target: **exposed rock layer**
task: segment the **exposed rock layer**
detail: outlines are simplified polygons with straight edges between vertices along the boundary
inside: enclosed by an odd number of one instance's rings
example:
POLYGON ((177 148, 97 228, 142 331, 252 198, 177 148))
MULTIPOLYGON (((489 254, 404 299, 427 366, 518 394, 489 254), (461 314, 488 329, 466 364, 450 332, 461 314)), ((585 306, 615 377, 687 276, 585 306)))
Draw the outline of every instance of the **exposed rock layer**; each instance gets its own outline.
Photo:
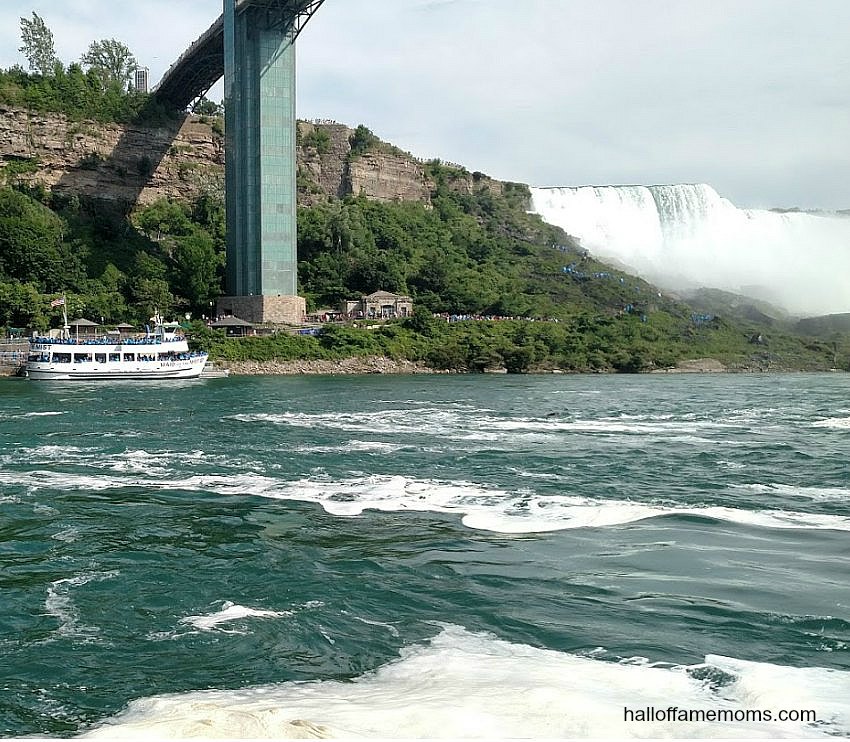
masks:
MULTIPOLYGON (((223 192, 224 142, 217 120, 192 116, 168 126, 154 128, 73 121, 60 114, 39 113, 11 107, 0 107, 0 180, 16 180, 66 195, 105 200, 130 206, 149 204, 161 198, 192 202, 203 191, 223 192)), ((381 143, 372 150, 352 156, 350 140, 355 131, 342 124, 298 122, 300 144, 297 148, 300 205, 311 205, 328 198, 362 194, 378 201, 408 201, 429 204, 434 184, 426 172, 426 164, 411 155, 381 143), (310 134, 321 129, 323 142, 320 148, 310 142, 310 134)), ((503 184, 479 173, 472 174, 458 168, 449 186, 464 193, 484 188, 500 193, 503 184)))

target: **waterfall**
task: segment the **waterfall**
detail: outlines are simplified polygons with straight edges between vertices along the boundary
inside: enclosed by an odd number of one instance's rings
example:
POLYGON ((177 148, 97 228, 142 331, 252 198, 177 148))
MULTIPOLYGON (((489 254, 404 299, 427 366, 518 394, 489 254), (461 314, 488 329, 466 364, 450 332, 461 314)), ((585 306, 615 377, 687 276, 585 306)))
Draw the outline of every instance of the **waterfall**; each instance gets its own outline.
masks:
POLYGON ((655 186, 617 186, 532 189, 533 208, 544 220, 565 230, 597 257, 621 266, 671 290, 709 286, 773 301, 793 313, 805 315, 850 312, 850 217, 832 213, 792 212, 740 209, 705 184, 655 186))

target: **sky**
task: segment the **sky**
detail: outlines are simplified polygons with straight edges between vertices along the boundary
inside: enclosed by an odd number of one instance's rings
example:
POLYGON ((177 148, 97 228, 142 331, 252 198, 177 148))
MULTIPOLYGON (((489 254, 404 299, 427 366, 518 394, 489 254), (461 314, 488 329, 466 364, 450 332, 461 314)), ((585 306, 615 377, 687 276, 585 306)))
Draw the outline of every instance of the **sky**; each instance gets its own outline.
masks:
MULTIPOLYGON (((366 125, 382 138, 422 158, 438 157, 502 179, 542 186, 708 183, 739 207, 850 209, 850 0, 438 0, 325 0, 298 40, 298 117, 366 125)), ((79 59, 93 40, 116 38, 129 46, 155 83, 173 61, 221 13, 221 0, 4 0, 0 6, 0 68, 27 63, 20 53, 20 17, 37 12, 53 32, 57 54, 65 64, 79 59)), ((209 96, 220 101, 221 84, 209 96)))

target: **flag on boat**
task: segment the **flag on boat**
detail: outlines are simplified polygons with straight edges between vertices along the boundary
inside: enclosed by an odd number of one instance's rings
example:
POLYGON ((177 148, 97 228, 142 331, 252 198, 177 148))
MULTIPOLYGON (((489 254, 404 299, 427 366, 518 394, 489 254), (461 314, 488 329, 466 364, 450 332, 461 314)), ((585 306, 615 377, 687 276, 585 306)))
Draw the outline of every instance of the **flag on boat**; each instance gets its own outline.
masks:
POLYGON ((65 296, 55 299, 50 302, 50 306, 51 308, 64 305, 65 303, 65 296))

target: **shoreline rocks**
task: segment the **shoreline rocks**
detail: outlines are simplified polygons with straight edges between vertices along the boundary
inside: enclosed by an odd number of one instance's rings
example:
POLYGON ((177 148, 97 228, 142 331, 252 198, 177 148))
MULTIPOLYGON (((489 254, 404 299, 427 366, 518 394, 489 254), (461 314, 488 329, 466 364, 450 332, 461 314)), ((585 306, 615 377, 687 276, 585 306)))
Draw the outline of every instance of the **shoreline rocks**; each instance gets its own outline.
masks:
MULTIPOLYGON (((424 374, 457 374, 457 371, 433 369, 423 364, 407 360, 396 360, 385 357, 370 356, 368 357, 351 357, 339 360, 306 359, 287 361, 280 360, 262 361, 216 361, 217 365, 230 371, 232 376, 281 375, 359 375, 374 374, 401 375, 424 374)), ((731 370, 716 359, 708 358, 681 361, 675 368, 651 370, 654 374, 665 373, 674 374, 687 373, 727 373, 731 370)), ((582 372, 566 371, 559 369, 530 369, 527 374, 573 374, 582 372)), ((504 368, 486 369, 485 373, 508 373, 504 368)))
POLYGON ((660 369, 654 370, 650 373, 719 373, 728 372, 729 368, 719 361, 712 358, 699 358, 679 361, 676 366, 668 369, 660 369))
POLYGON ((331 361, 318 359, 285 361, 217 361, 217 365, 229 369, 232 375, 335 375, 380 374, 430 374, 441 373, 422 364, 406 360, 396 360, 385 357, 352 357, 344 359, 331 361))

